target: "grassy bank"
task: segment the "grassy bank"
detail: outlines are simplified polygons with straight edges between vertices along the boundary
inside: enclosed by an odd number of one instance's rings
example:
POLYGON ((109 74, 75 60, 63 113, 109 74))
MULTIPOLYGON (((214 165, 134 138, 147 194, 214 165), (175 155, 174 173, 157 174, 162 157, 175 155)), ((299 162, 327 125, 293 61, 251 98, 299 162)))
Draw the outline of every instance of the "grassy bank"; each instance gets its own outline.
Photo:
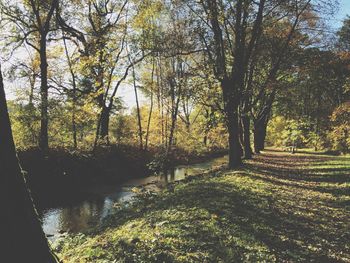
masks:
MULTIPOLYGON (((151 172, 148 165, 161 151, 161 149, 152 148, 148 151, 142 151, 137 147, 126 145, 114 145, 107 147, 100 147, 94 153, 81 151, 72 151, 62 148, 51 149, 45 157, 38 148, 28 149, 19 152, 19 158, 23 169, 26 173, 26 178, 33 195, 34 199, 39 207, 48 207, 70 203, 74 200, 78 201, 87 199, 91 197, 87 192, 86 189, 97 184, 117 184, 131 179, 149 175, 151 172)), ((202 161, 225 154, 225 151, 221 150, 197 153, 193 152, 187 152, 181 149, 174 149, 172 158, 169 162, 175 164, 184 164, 202 161)))
POLYGON ((251 160, 239 171, 217 171, 198 176, 188 177, 185 181, 170 185, 168 190, 158 194, 143 191, 134 203, 126 206, 116 206, 114 214, 107 219, 104 227, 89 235, 79 235, 69 237, 56 244, 61 258, 66 262, 246 262, 294 262, 298 261, 311 262, 350 262, 349 232, 350 204, 349 192, 350 188, 350 157, 332 157, 308 154, 290 154, 274 152, 267 152, 251 160))

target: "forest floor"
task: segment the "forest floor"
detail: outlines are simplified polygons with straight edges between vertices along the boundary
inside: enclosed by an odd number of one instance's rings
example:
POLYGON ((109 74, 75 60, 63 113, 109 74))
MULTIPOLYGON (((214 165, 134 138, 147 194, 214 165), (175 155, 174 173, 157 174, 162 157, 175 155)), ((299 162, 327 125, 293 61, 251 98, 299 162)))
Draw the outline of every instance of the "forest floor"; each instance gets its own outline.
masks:
POLYGON ((350 156, 335 157, 315 154, 292 154, 274 151, 267 151, 244 164, 241 170, 231 171, 223 168, 200 175, 189 177, 180 182, 169 185, 168 189, 160 193, 142 191, 133 202, 125 205, 116 205, 114 214, 107 219, 103 227, 90 234, 71 236, 57 241, 56 246, 59 255, 64 262, 301 262, 350 262, 350 156))

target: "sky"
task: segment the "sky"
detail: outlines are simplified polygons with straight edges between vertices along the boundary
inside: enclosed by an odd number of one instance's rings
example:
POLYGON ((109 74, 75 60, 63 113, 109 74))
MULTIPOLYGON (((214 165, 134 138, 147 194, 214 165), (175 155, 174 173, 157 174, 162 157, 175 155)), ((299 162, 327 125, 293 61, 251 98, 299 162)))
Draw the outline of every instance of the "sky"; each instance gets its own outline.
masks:
POLYGON ((345 15, 350 15, 350 0, 338 0, 339 2, 339 11, 337 15, 336 14, 337 23, 337 27, 340 27, 341 25, 341 21, 347 16, 345 15))

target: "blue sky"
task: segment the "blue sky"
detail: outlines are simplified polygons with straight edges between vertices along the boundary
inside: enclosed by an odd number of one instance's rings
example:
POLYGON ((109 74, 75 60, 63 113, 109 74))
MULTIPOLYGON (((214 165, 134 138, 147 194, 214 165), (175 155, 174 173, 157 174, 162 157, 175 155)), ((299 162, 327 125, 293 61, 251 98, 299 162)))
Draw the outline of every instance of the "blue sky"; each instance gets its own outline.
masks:
POLYGON ((340 27, 341 25, 341 21, 347 16, 345 15, 350 15, 350 0, 338 0, 339 2, 339 10, 335 17, 334 23, 335 27, 340 27))

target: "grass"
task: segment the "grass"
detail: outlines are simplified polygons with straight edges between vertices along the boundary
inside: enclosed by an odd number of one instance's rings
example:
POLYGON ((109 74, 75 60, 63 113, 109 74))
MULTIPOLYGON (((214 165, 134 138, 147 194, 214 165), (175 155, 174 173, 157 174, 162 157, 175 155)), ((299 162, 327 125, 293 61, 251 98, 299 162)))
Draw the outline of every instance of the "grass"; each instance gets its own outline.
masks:
POLYGON ((266 152, 245 164, 244 168, 238 171, 222 170, 188 178, 182 182, 170 185, 168 190, 157 194, 143 191, 133 203, 116 207, 113 215, 106 220, 104 227, 90 234, 71 236, 57 242, 56 248, 64 262, 253 262, 350 262, 350 196, 350 157, 333 157, 310 154, 291 154, 276 152, 266 152))

